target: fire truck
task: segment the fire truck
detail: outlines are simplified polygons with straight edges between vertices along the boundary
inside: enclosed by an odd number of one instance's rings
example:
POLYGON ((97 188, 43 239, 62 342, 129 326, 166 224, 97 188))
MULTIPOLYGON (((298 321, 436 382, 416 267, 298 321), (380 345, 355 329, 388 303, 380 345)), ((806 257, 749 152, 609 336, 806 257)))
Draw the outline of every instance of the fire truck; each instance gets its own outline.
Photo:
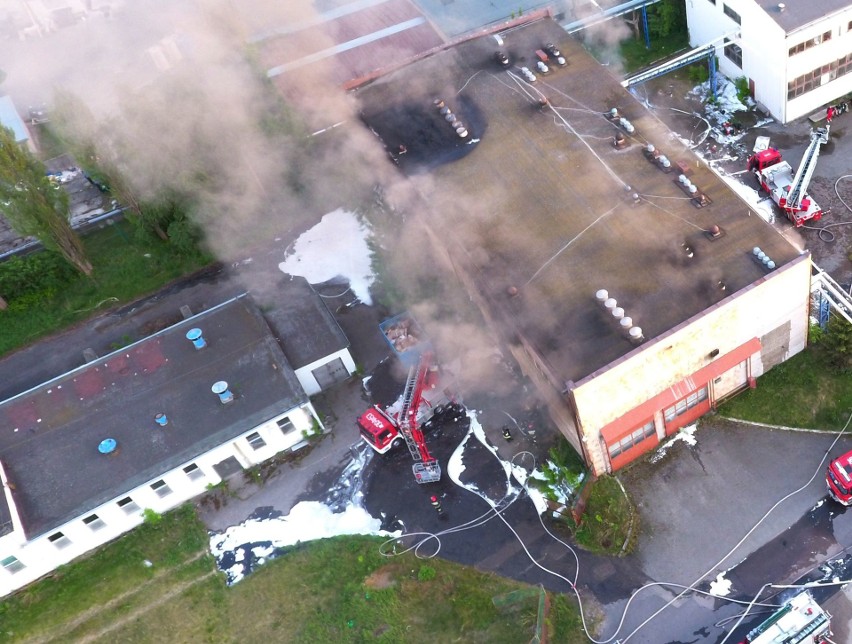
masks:
POLYGON ((779 150, 769 147, 757 151, 748 159, 748 169, 754 173, 762 189, 767 192, 792 223, 799 227, 809 220, 817 221, 822 217, 823 211, 807 192, 808 187, 815 170, 821 146, 828 142, 830 125, 811 131, 811 139, 798 170, 794 173, 789 163, 783 160, 779 150))
POLYGON ((827 485, 830 496, 838 502, 846 506, 852 505, 852 450, 831 461, 827 469, 826 478, 827 485))
POLYGON ((819 606, 806 589, 794 597, 760 625, 751 630, 741 644, 781 644, 806 643, 821 644, 830 642, 829 638, 833 636, 830 627, 831 615, 819 606))
POLYGON ((374 405, 361 415, 357 421, 361 438, 376 452, 384 454, 405 442, 414 461, 413 470, 416 482, 423 484, 438 481, 441 475, 440 463, 429 452, 422 430, 444 416, 459 417, 463 407, 454 400, 449 390, 440 388, 440 373, 431 353, 422 353, 418 364, 411 366, 402 396, 392 405, 384 409, 379 405, 374 405))

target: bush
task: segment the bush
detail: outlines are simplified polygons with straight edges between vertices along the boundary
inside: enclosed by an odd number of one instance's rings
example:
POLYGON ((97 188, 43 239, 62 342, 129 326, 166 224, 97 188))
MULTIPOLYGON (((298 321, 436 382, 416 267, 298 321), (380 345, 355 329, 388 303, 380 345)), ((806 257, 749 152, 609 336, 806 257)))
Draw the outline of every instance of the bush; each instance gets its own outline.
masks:
POLYGON ((698 84, 706 82, 709 78, 709 71, 706 64, 702 62, 688 66, 688 77, 691 83, 698 84))
POLYGON ((78 277, 75 269, 57 253, 45 250, 24 256, 15 256, 0 264, 0 296, 4 297, 11 305, 17 300, 23 298, 29 300, 43 298, 62 290, 64 286, 78 277))
POLYGON ((740 101, 744 103, 751 95, 748 80, 744 75, 735 79, 734 80, 734 84, 737 91, 737 96, 740 101))

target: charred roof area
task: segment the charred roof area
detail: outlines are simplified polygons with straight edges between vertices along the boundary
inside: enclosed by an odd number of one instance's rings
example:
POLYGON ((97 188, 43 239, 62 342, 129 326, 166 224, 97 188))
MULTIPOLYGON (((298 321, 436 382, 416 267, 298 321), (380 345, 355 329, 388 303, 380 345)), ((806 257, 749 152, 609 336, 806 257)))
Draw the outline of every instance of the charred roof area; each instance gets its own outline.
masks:
POLYGON ((409 178, 417 188, 428 223, 470 277, 508 339, 524 336, 563 380, 578 381, 636 348, 628 333, 635 326, 645 340, 660 335, 769 275, 772 271, 754 257, 753 248, 759 246, 778 271, 801 254, 748 207, 649 110, 551 20, 541 20, 493 37, 487 34, 414 63, 357 90, 367 124, 385 140, 388 150, 402 146, 419 161, 409 178), (427 126, 410 120, 422 112, 432 128, 436 97, 451 105, 477 105, 488 128, 473 132, 477 141, 465 156, 450 159, 444 147, 419 140, 417 132, 427 126), (422 167, 429 167, 428 180, 415 175, 422 167), (608 292, 602 303, 595 300, 600 290, 608 292), (413 104, 423 106, 421 110, 404 109, 413 104))
POLYGON ((0 460, 14 489, 13 496, 29 539, 50 530, 198 456, 307 400, 282 352, 257 308, 245 297, 240 297, 93 362, 0 404, 0 460), (226 382, 234 400, 226 405, 212 389, 213 384, 226 382), (204 348, 197 348, 200 339, 189 340, 186 333, 197 328, 204 348), (165 415, 166 425, 154 420, 160 414, 165 415))

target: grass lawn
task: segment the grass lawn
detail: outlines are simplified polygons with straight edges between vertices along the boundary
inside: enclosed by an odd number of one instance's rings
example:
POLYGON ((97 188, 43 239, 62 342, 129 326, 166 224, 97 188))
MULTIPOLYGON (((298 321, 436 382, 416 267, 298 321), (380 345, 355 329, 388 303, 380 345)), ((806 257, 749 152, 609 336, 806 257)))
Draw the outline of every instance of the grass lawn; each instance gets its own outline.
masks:
POLYGON ((630 38, 621 42, 620 53, 626 74, 649 66, 656 61, 667 58, 676 52, 688 48, 688 33, 683 33, 673 33, 666 37, 652 38, 650 49, 646 49, 644 39, 630 38))
POLYGON ((22 311, 11 305, 7 311, 0 311, 0 356, 30 343, 41 337, 71 325, 96 313, 154 291, 171 281, 211 263, 212 259, 200 253, 188 256, 179 255, 171 245, 151 236, 140 241, 129 222, 119 222, 86 235, 83 240, 94 269, 93 278, 78 276, 60 291, 33 302, 22 311))
MULTIPOLYGON (((88 557, 72 564, 0 604, 0 637, 8 640, 133 642, 192 641, 227 642, 401 642, 529 642, 535 626, 536 602, 530 601, 512 610, 494 608, 492 597, 527 586, 523 584, 438 559, 424 561, 408 555, 387 559, 378 553, 379 538, 345 537, 301 544, 228 589, 207 553, 207 534, 190 505, 165 515, 158 525, 147 524, 88 557), (151 568, 142 564, 145 559, 155 563, 151 568)), ((552 641, 585 643, 575 606, 563 596, 552 596, 549 626, 552 641)))
MULTIPOLYGON (((638 515, 632 503, 627 497, 616 479, 610 476, 602 476, 591 483, 592 487, 580 526, 574 529, 574 536, 578 544, 593 552, 615 555, 620 554, 629 535, 633 543, 638 532, 638 515)), ((625 551, 629 552, 631 548, 630 542, 625 551)))
POLYGON ((839 374, 829 366, 824 356, 822 348, 817 345, 810 347, 787 361, 773 368, 758 379, 756 389, 747 391, 720 406, 718 411, 722 415, 728 417, 794 427, 821 429, 839 429, 843 427, 852 408, 852 376, 839 374))

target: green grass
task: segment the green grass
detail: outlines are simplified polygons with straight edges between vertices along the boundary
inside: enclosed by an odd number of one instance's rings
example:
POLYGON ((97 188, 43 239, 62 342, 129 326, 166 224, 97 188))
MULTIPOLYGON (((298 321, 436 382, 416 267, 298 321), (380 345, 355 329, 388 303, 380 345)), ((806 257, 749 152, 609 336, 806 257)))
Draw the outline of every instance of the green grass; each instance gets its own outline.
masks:
POLYGON ((675 53, 688 47, 688 33, 673 33, 668 36, 651 39, 651 49, 646 49, 643 38, 630 38, 622 42, 620 46, 620 53, 623 63, 625 72, 633 72, 649 66, 654 62, 668 57, 675 53))
MULTIPOLYGON (((592 483, 593 487, 587 502, 582 522, 574 531, 576 542, 590 551, 609 554, 619 554, 628 538, 631 525, 633 525, 633 531, 630 536, 634 538, 638 531, 635 522, 639 519, 634 507, 625 495, 616 479, 610 476, 602 476, 592 483)), ((631 537, 631 542, 636 541, 631 537)), ((628 552, 631 544, 628 544, 628 552)))
MULTIPOLYGON (((526 585, 439 559, 424 561, 408 555, 385 559, 377 548, 383 540, 371 537, 345 537, 300 544, 229 589, 206 553, 207 534, 190 505, 165 515, 157 525, 147 524, 0 604, 0 639, 49 641, 156 642, 166 641, 251 642, 436 642, 455 641, 508 643, 530 641, 535 625, 536 603, 527 602, 512 610, 494 608, 492 598, 526 585), (155 564, 150 569, 142 564, 146 558, 155 564)), ((548 621, 553 642, 586 642, 572 599, 555 595, 548 621)))
POLYGON ((785 362, 773 368, 757 380, 757 388, 746 392, 721 405, 718 411, 723 416, 772 424, 794 427, 835 430, 843 427, 852 408, 852 377, 841 375, 829 365, 823 349, 819 346, 812 346, 785 362))
POLYGON ((153 237, 140 238, 128 222, 120 222, 96 231, 84 237, 84 244, 94 268, 94 276, 90 278, 79 275, 50 297, 33 302, 22 311, 12 306, 6 311, 0 311, 0 356, 30 343, 41 337, 66 327, 116 305, 155 291, 171 281, 209 264, 212 259, 200 253, 186 256, 176 253, 171 245, 153 237))

